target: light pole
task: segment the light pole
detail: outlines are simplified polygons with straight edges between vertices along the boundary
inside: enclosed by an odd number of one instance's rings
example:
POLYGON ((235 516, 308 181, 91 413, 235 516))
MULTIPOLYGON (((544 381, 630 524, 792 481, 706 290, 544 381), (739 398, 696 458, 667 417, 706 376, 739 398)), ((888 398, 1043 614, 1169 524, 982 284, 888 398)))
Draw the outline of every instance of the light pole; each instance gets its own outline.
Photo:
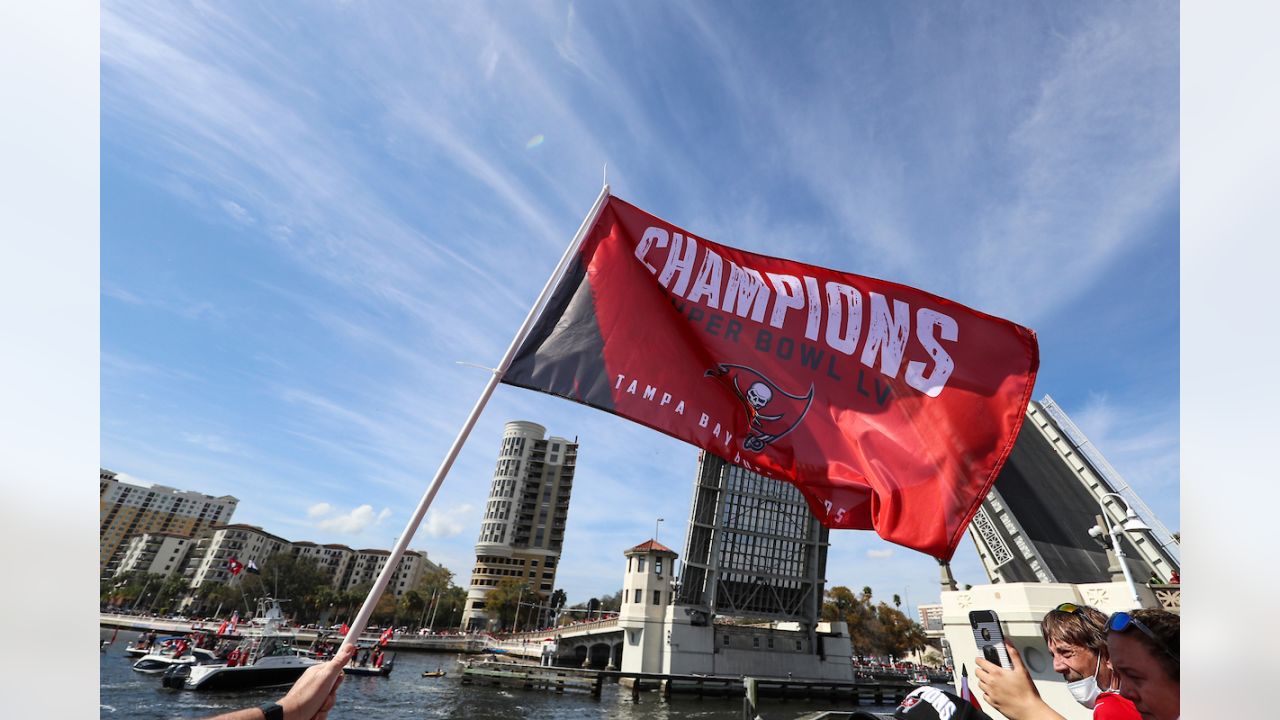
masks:
POLYGON ((518 598, 516 614, 513 623, 513 632, 518 632, 519 624, 518 622, 520 613, 524 589, 522 585, 518 598))
POLYGON ((657 518, 655 524, 655 529, 654 540, 656 543, 658 536, 660 523, 664 522, 664 518, 657 518))
MULTIPOLYGON (((1128 532, 1150 531, 1150 527, 1143 523, 1123 497, 1116 493, 1107 493, 1098 498, 1106 533, 1110 536, 1113 549, 1119 565, 1130 590, 1135 608, 1141 608, 1142 604, 1138 594, 1137 587, 1125 560, 1126 557, 1121 544, 1119 534, 1109 518, 1103 500, 1108 497, 1113 497, 1122 504, 1125 510, 1125 518, 1121 524, 1121 529, 1128 532)), ((1094 537, 1100 536, 1105 531, 1096 525, 1089 530, 1089 534, 1094 537)))

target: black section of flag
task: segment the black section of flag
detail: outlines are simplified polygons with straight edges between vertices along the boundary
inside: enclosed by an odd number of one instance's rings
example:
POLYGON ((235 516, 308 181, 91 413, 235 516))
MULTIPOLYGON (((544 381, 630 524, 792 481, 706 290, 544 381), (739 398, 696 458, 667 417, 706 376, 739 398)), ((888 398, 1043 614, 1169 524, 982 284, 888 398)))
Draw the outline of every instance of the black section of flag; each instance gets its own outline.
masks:
POLYGON ((606 411, 615 409, 603 358, 604 345, 596 315, 595 305, 583 262, 580 257, 574 261, 503 377, 503 383, 571 399, 606 411))

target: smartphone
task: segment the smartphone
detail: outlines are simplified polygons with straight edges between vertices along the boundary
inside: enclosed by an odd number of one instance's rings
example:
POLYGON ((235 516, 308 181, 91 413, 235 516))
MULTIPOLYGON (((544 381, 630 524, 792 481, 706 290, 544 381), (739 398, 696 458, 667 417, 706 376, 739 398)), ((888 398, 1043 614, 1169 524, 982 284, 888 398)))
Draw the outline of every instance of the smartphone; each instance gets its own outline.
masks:
POLYGON ((969 612, 969 619, 973 632, 976 645, 984 658, 1007 669, 1013 670, 1005 645, 1005 640, 998 616, 993 610, 975 610, 969 612))

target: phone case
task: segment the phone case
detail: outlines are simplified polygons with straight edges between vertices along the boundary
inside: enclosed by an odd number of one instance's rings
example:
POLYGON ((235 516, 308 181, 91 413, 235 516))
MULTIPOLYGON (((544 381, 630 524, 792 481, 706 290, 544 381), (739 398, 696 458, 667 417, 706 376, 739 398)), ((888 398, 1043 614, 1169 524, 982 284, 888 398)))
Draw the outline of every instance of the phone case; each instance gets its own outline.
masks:
POLYGON ((998 620, 977 622, 973 627, 975 643, 984 658, 991 662, 996 663, 1007 669, 1013 669, 1005 646, 1003 633, 998 620))

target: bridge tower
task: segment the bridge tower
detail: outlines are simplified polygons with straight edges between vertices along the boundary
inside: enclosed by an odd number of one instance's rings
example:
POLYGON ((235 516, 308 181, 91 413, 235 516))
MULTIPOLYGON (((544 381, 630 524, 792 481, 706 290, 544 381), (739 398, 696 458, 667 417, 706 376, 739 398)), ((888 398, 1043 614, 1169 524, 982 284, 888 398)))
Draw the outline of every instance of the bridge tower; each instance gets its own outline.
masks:
POLYGON ((627 569, 624 579, 622 602, 617 625, 623 629, 623 649, 620 670, 632 672, 662 672, 665 619, 668 607, 673 601, 673 578, 677 553, 652 539, 623 552, 627 559, 627 569))

